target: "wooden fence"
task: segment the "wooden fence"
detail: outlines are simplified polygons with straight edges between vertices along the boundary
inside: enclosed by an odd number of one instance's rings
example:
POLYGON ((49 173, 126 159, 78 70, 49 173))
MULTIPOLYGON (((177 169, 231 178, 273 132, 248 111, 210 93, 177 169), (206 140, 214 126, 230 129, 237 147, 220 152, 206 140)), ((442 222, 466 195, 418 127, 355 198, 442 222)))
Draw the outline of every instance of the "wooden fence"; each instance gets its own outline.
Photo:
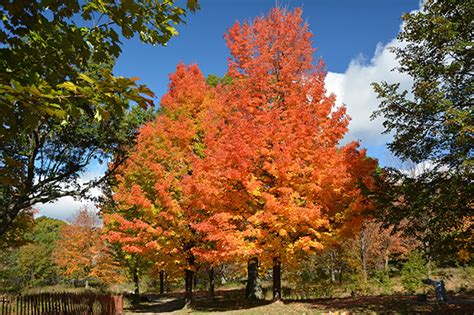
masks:
POLYGON ((70 315, 88 315, 92 314, 107 315, 123 315, 123 297, 103 294, 87 293, 41 293, 34 294, 11 296, 13 295, 3 296, 0 299, 0 315, 70 315))

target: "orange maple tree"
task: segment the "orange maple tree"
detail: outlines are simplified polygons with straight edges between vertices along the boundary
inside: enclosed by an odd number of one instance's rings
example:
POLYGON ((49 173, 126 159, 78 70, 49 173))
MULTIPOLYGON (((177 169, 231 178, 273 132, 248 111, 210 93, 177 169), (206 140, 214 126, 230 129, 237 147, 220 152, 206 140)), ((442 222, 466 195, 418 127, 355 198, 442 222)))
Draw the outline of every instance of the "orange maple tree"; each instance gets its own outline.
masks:
POLYGON ((73 218, 70 224, 65 225, 61 228, 60 237, 55 246, 53 253, 53 258, 56 264, 61 267, 65 276, 69 278, 84 280, 87 288, 89 280, 94 278, 104 283, 115 283, 123 281, 124 279, 120 266, 113 258, 112 254, 105 243, 101 238, 101 222, 95 213, 83 207, 73 218))
POLYGON ((193 252, 208 260, 242 257, 262 260, 273 265, 274 299, 281 297, 280 263, 291 263, 299 252, 321 249, 321 235, 343 227, 349 222, 356 228, 355 218, 370 205, 361 192, 361 184, 369 185, 376 162, 367 157, 364 150, 358 150, 358 143, 351 143, 342 147, 338 145, 347 130, 348 120, 344 106, 336 106, 334 95, 327 96, 324 86, 325 72, 322 60, 314 64, 311 37, 307 24, 302 22, 301 9, 290 12, 278 8, 270 11, 269 16, 256 18, 253 22, 236 23, 225 36, 231 55, 228 74, 233 83, 220 90, 222 103, 226 109, 217 127, 205 137, 205 158, 195 161, 192 183, 188 187, 188 193, 195 196, 193 207, 207 213, 203 220, 192 225, 214 246, 196 247, 193 252))
MULTIPOLYGON (((243 24, 236 23, 225 36, 231 55, 227 77, 231 83, 212 88, 207 85, 197 66, 178 65, 162 103, 162 111, 155 120, 142 128, 128 161, 120 170, 114 196, 115 207, 103 216, 107 227, 106 239, 130 254, 147 256, 160 268, 174 268, 185 270, 187 295, 190 299, 192 274, 198 262, 251 261, 252 276, 258 271, 258 261, 273 266, 274 296, 277 300, 281 295, 280 264, 292 264, 299 254, 323 248, 322 239, 357 229, 362 222, 361 214, 372 206, 362 193, 362 189, 373 184, 371 174, 377 164, 354 142, 341 147, 339 143, 347 131, 348 121, 344 106, 336 106, 334 95, 327 95, 324 85, 325 69, 322 61, 314 62, 311 35, 301 16, 301 9, 290 12, 274 8, 268 15, 243 24)), ((249 279, 249 287, 257 282, 249 279)))
POLYGON ((200 239, 190 225, 194 220, 195 213, 189 209, 186 195, 183 191, 183 180, 192 173, 193 161, 203 156, 202 138, 204 131, 201 125, 202 116, 206 114, 212 103, 212 93, 197 65, 186 66, 179 63, 175 72, 170 77, 169 89, 161 101, 162 112, 151 122, 142 127, 133 150, 126 164, 120 169, 120 173, 117 177, 117 185, 114 196, 115 208, 104 215, 107 231, 105 237, 111 244, 118 244, 125 253, 145 256, 154 262, 154 269, 172 271, 177 269, 185 271, 186 287, 190 300, 191 294, 193 273, 195 269, 196 260, 192 249, 200 239))

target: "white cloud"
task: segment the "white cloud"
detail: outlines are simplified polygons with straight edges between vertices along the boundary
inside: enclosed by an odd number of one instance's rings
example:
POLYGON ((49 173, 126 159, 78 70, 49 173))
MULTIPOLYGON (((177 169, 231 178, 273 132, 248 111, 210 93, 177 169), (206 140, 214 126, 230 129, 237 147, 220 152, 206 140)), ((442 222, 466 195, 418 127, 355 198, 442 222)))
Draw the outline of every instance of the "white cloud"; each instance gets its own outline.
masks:
POLYGON ((36 205, 35 208, 39 209, 37 216, 46 216, 64 220, 67 220, 71 218, 75 212, 84 207, 91 209, 95 209, 94 203, 90 201, 81 199, 76 200, 72 197, 63 197, 51 203, 41 204, 36 205))
MULTIPOLYGON (((59 219, 66 220, 71 218, 75 212, 84 207, 95 210, 95 203, 87 199, 75 199, 72 197, 62 197, 53 202, 47 203, 39 203, 33 207, 39 210, 38 216, 42 216, 42 215, 59 219)), ((80 178, 78 182, 82 184, 86 183, 87 181, 101 177, 105 171, 105 165, 96 165, 89 168, 80 178)), ((97 188, 92 188, 89 192, 90 197, 97 197, 101 195, 101 191, 97 188)))
POLYGON ((336 94, 336 100, 337 104, 345 104, 348 113, 352 120, 349 125, 349 131, 343 141, 361 140, 363 145, 372 145, 374 146, 383 145, 390 140, 390 135, 382 135, 384 128, 382 125, 383 119, 379 118, 373 121, 369 117, 378 107, 379 102, 373 89, 370 83, 385 81, 389 83, 400 82, 400 88, 409 90, 412 82, 410 77, 393 69, 399 66, 394 54, 390 51, 389 47, 399 47, 403 44, 395 39, 384 45, 380 43, 376 47, 374 55, 369 62, 366 62, 360 57, 353 59, 344 73, 339 73, 329 72, 326 78, 326 87, 328 92, 336 94))

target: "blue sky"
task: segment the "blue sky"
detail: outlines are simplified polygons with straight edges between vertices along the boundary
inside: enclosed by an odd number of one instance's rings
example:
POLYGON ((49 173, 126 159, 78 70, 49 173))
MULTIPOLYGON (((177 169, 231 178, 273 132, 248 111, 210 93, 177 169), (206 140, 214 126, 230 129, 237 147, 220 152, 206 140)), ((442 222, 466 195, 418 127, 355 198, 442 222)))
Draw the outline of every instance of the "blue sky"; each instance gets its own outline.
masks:
POLYGON ((116 74, 127 76, 138 76, 160 96, 165 93, 169 73, 173 72, 178 62, 197 63, 205 75, 212 74, 222 75, 226 72, 228 52, 223 37, 228 28, 237 20, 241 21, 265 14, 277 4, 288 8, 302 7, 304 18, 308 22, 313 35, 314 46, 318 49, 316 55, 323 58, 327 65, 328 71, 341 72, 346 70, 351 60, 359 56, 370 58, 374 53, 377 43, 386 43, 395 37, 399 30, 401 14, 418 8, 418 0, 288 0, 284 1, 266 0, 201 0, 201 10, 187 16, 185 25, 178 25, 179 36, 171 40, 166 47, 143 44, 137 39, 124 42, 123 51, 116 66, 116 74))
MULTIPOLYGON (((328 91, 336 94, 338 104, 345 103, 352 120, 349 126, 349 133, 343 141, 360 140, 363 147, 367 147, 369 155, 379 159, 381 165, 389 165, 396 166, 396 161, 387 149, 386 144, 390 139, 389 135, 381 135, 382 127, 381 120, 371 121, 369 117, 378 104, 370 83, 376 81, 401 82, 402 87, 409 88, 411 82, 410 78, 390 70, 398 65, 388 47, 403 45, 395 40, 400 28, 402 14, 420 8, 418 0, 255 0, 200 0, 201 10, 186 17, 186 24, 178 26, 179 35, 170 41, 167 46, 154 46, 143 44, 137 39, 123 41, 122 53, 117 62, 114 74, 130 77, 138 77, 156 93, 158 102, 167 89, 169 73, 173 73, 178 62, 197 63, 205 75, 212 74, 223 75, 226 71, 229 54, 223 36, 227 29, 237 20, 241 21, 252 19, 256 16, 263 15, 277 5, 289 8, 302 7, 304 16, 313 34, 314 47, 318 49, 315 57, 322 57, 327 66, 328 73, 326 84, 328 91)), ((39 206, 40 214, 64 219, 70 217, 72 212, 84 205, 93 206, 83 201, 75 201, 71 198, 64 198, 55 203, 39 206)), ((94 164, 84 176, 88 178, 100 175, 104 170, 104 166, 94 164)))
MULTIPOLYGON (((171 40, 166 47, 142 44, 137 38, 124 42, 122 54, 117 63, 115 74, 138 78, 156 93, 158 100, 167 91, 168 75, 174 71, 177 64, 181 61, 185 63, 197 63, 205 75, 212 74, 222 75, 226 72, 229 53, 222 36, 236 20, 243 21, 265 14, 277 4, 289 8, 302 7, 304 18, 309 24, 313 36, 314 46, 318 49, 315 57, 322 57, 326 64, 329 72, 344 73, 354 60, 362 64, 370 64, 378 44, 385 45, 394 39, 399 31, 402 14, 418 8, 418 0, 288 0, 284 1, 266 0, 201 0, 201 10, 187 16, 185 25, 178 25, 179 36, 171 40)), ((362 140, 363 146, 368 148, 371 155, 378 158, 383 165, 391 164, 392 159, 384 144, 388 138, 382 136, 376 142, 359 135, 347 140, 362 140)), ((349 108, 351 100, 339 99, 340 102, 344 101, 349 108)), ((380 135, 381 128, 373 131, 380 135)), ((370 88, 370 82, 365 82, 366 87, 370 88)), ((358 118, 353 114, 353 119, 358 118)), ((354 78, 360 80, 365 78, 354 78)), ((363 113, 367 116, 367 111, 363 113)))

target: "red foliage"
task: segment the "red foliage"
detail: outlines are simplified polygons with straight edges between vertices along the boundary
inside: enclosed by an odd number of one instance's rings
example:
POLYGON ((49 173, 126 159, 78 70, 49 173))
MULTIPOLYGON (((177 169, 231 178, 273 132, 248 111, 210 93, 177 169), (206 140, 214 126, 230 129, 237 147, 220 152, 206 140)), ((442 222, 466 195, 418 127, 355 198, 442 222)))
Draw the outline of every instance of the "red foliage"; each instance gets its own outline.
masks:
POLYGON ((360 215, 372 206, 362 194, 362 187, 372 185, 371 175, 377 162, 367 157, 364 150, 359 150, 357 142, 339 146, 339 142, 347 131, 348 121, 344 106, 336 106, 334 95, 327 96, 324 84, 325 72, 322 60, 314 65, 311 37, 307 25, 303 23, 300 10, 289 12, 274 8, 267 17, 256 18, 253 23, 235 24, 225 36, 231 54, 228 75, 233 83, 213 89, 209 88, 197 66, 178 65, 176 72, 171 76, 168 93, 162 99, 163 113, 141 129, 136 146, 117 179, 118 183, 114 197, 117 208, 104 217, 109 232, 105 237, 129 253, 148 255, 159 264, 187 269, 194 258, 211 263, 242 259, 257 255, 266 260, 276 257, 288 262, 296 257, 296 253, 321 249, 323 236, 328 238, 340 233, 349 233, 360 226, 360 215))
POLYGON ((171 75, 168 93, 162 97, 162 113, 153 121, 144 126, 140 131, 135 148, 126 164, 121 168, 114 199, 117 205, 116 209, 104 217, 108 231, 105 237, 109 242, 120 245, 121 249, 127 253, 146 256, 158 265, 181 269, 188 267, 193 244, 197 241, 197 237, 190 227, 194 214, 187 206, 186 197, 183 193, 183 179, 191 173, 193 160, 198 157, 201 151, 200 144, 201 117, 212 101, 212 95, 197 65, 186 66, 179 63, 175 73, 171 75))
POLYGON ((341 148, 337 145, 347 130, 348 120, 343 106, 335 107, 334 96, 326 96, 324 85, 325 72, 322 62, 313 66, 311 36, 302 20, 300 10, 289 12, 274 8, 267 17, 255 19, 253 23, 235 24, 225 36, 232 56, 228 65, 233 84, 220 89, 221 101, 227 108, 215 131, 207 134, 205 140, 205 159, 195 161, 192 180, 187 191, 194 201, 193 208, 200 208, 206 213, 199 222, 193 225, 212 244, 195 250, 204 260, 235 259, 237 253, 242 257, 259 254, 264 258, 279 257, 290 260, 296 252, 323 248, 319 240, 322 233, 328 233, 359 214, 368 207, 367 200, 361 195, 360 183, 370 184, 370 175, 377 162, 366 157, 364 151, 359 151, 355 142, 341 148))

